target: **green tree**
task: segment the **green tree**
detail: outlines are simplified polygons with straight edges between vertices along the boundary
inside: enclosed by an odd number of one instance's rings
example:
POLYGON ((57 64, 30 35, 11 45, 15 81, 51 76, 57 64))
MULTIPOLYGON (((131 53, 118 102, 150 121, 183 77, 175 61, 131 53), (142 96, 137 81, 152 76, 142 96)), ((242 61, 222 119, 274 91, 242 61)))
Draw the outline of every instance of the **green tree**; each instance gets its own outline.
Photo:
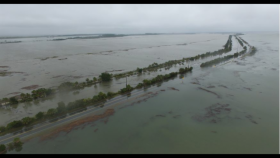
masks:
POLYGON ((58 102, 57 112, 60 113, 65 111, 66 110, 66 106, 64 102, 62 101, 60 102, 58 102))
POLYGON ((126 87, 127 91, 130 91, 134 89, 128 84, 126 87))
POLYGON ((22 149, 22 145, 21 145, 15 148, 16 153, 17 152, 20 152, 22 149))
POLYGON ((15 147, 19 147, 22 146, 23 143, 21 142, 20 138, 16 137, 17 138, 14 138, 13 142, 15 147))
POLYGON ((0 152, 2 152, 6 150, 6 146, 3 144, 1 144, 0 147, 0 152))
POLYGON ((83 98, 83 102, 84 103, 80 104, 80 106, 84 106, 90 104, 91 102, 91 98, 85 98, 84 100, 83 98))
POLYGON ((96 76, 95 78, 94 76, 93 81, 96 82, 97 80, 96 76))
POLYGON ((14 143, 12 142, 7 144, 8 150, 8 151, 12 151, 14 148, 14 143))
POLYGON ((9 129, 21 127, 23 124, 21 121, 14 120, 16 121, 10 122, 11 123, 7 124, 6 129, 9 130, 9 129))
POLYGON ((179 73, 184 73, 185 71, 185 69, 184 68, 180 68, 179 71, 179 73))
POLYGON ((48 95, 52 94, 53 90, 49 88, 50 89, 46 89, 45 92, 45 93, 48 97, 48 95))
POLYGON ((146 86, 151 84, 151 81, 146 79, 144 79, 143 82, 144 85, 146 86))
POLYGON ((140 68, 137 67, 137 69, 138 73, 142 73, 142 70, 144 69, 140 68))
POLYGON ((16 98, 15 97, 11 97, 9 100, 11 104, 18 104, 18 102, 16 98))
POLYGON ((26 93, 25 96, 25 101, 32 101, 32 96, 28 93, 26 93))
POLYGON ((137 83, 139 84, 135 87, 138 88, 142 88, 143 87, 143 83, 137 83))
POLYGON ((2 101, 7 102, 9 102, 9 99, 7 98, 3 98, 2 101))
POLYGON ((39 98, 38 97, 37 93, 34 89, 31 93, 31 96, 35 99, 39 98))
POLYGON ((106 94, 102 92, 99 92, 98 97, 100 100, 105 99, 107 98, 106 94))
POLYGON ((115 94, 112 92, 108 92, 107 94, 107 98, 108 96, 109 98, 113 96, 115 94))
POLYGON ((53 108, 52 108, 48 110, 47 113, 48 116, 52 116, 56 114, 57 112, 57 110, 53 108))
POLYGON ((89 78, 88 79, 87 77, 86 82, 89 82, 89 78))
POLYGON ((96 94, 94 97, 93 95, 92 101, 95 102, 99 100, 99 98, 96 94))
POLYGON ((104 81, 110 81, 111 79, 111 75, 109 73, 105 72, 104 74, 103 72, 100 76, 101 80, 104 81))
POLYGON ((27 96, 23 93, 21 93, 20 96, 23 102, 25 101, 26 97, 27 96))
POLYGON ((75 85, 75 83, 67 82, 63 82, 65 83, 61 83, 58 87, 57 89, 60 90, 64 91, 67 90, 71 90, 75 85))
POLYGON ((0 126, 0 133, 5 131, 7 129, 3 126, 0 126))
POLYGON ((27 125, 31 123, 33 119, 29 117, 26 117, 22 119, 22 123, 25 125, 27 125))
POLYGON ((36 119, 38 119, 39 120, 43 118, 44 117, 44 113, 43 112, 39 112, 35 115, 36 119))

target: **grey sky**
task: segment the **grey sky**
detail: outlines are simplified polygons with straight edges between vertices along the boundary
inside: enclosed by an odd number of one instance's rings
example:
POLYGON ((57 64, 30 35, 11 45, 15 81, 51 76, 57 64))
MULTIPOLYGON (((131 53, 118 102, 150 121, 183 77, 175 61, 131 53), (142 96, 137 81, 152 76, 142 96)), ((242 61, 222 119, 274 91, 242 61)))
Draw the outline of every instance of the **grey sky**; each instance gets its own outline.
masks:
POLYGON ((279 4, 237 4, 233 5, 219 4, 142 4, 130 4, 73 4, 42 4, 44 5, 36 4, 32 5, 28 4, 0 4, 0 36, 31 35, 64 34, 83 34, 106 33, 172 33, 195 32, 217 32, 272 31, 279 31, 279 4))

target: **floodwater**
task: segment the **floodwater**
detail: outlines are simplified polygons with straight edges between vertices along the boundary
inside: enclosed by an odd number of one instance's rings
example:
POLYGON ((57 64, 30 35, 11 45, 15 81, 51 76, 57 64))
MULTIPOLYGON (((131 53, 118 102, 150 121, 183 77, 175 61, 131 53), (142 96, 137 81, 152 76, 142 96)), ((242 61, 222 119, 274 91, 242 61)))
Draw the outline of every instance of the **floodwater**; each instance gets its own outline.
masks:
MULTIPOLYGON (((109 108, 114 109, 114 114, 100 120, 95 121, 93 125, 83 125, 79 128, 67 133, 62 132, 54 138, 41 141, 42 136, 50 133, 53 129, 41 133, 36 137, 26 142, 20 152, 13 151, 9 153, 81 153, 123 153, 127 154, 136 153, 146 154, 153 153, 170 153, 201 154, 205 153, 230 154, 242 154, 247 153, 258 154, 279 153, 279 33, 253 33, 240 36, 258 50, 254 56, 247 56, 243 59, 238 58, 224 65, 219 65, 214 68, 199 68, 200 61, 191 63, 194 68, 192 73, 187 73, 183 80, 179 78, 165 82, 151 93, 143 96, 109 108)), ((216 40, 198 43, 190 48, 194 51, 184 51, 181 45, 172 48, 154 49, 158 56, 163 50, 166 54, 176 52, 176 59, 219 49, 224 45, 228 35, 207 34, 209 35, 197 34, 199 35, 176 35, 173 40, 159 38, 148 45, 154 42, 162 43, 166 40, 176 43, 183 43, 182 36, 196 36, 198 41, 202 41, 216 37, 216 40), (186 56, 178 53, 179 50, 186 52, 186 56)), ((106 87, 111 91, 117 84, 113 83, 106 87)), ((139 66, 142 61, 143 65, 153 63, 139 60, 139 66)), ((105 90, 106 85, 99 85, 99 89, 105 90)), ((234 50, 238 43, 233 38, 234 50)), ((171 60, 171 55, 164 60, 171 60)), ((136 40, 149 37, 140 37, 136 40)), ((130 70, 128 65, 125 70, 130 70)), ((123 59, 129 62, 129 58, 123 59)), ((165 58, 163 54, 160 58, 165 58)), ((133 63, 137 64, 136 59, 133 63)), ((175 69, 179 69, 179 65, 175 69)))
POLYGON ((75 39, 59 41, 50 41, 44 40, 36 42, 29 40, 21 43, 5 44, 0 44, 0 66, 8 66, 8 68, 0 68, 9 72, 22 72, 20 73, 14 73, 6 77, 1 77, 1 87, 0 98, 5 97, 7 94, 17 92, 30 92, 21 88, 32 85, 37 85, 47 88, 57 86, 61 83, 67 81, 84 81, 87 77, 91 78, 99 76, 104 71, 123 70, 118 72, 130 71, 140 67, 145 67, 155 62, 162 63, 166 61, 195 55, 219 49, 224 45, 228 37, 226 34, 195 34, 193 35, 168 35, 146 36, 132 36, 112 38, 88 39, 87 40, 75 39), (177 45, 186 43, 188 45, 177 45), (13 85, 11 88, 9 85, 13 85))
MULTIPOLYGON (((0 70, 6 70, 9 72, 23 72, 21 73, 14 73, 0 78, 0 98, 10 97, 24 93, 31 93, 32 90, 21 89, 31 85, 38 85, 38 88, 48 88, 57 86, 63 82, 69 81, 74 82, 83 82, 88 78, 98 77, 103 72, 108 71, 112 74, 135 70, 139 67, 146 67, 154 62, 163 63, 170 60, 181 59, 184 57, 190 57, 210 51, 221 49, 228 39, 229 34, 186 34, 184 35, 160 35, 138 36, 131 36, 111 38, 87 39, 72 39, 60 41, 48 41, 50 38, 30 38, 10 39, 11 41, 16 40, 21 40, 21 43, 0 44, 0 66, 8 66, 8 68, 0 68, 0 70), (115 70, 123 70, 121 71, 113 71, 115 70)), ((32 102, 19 104, 15 106, 0 109, 1 118, 0 125, 4 125, 14 120, 18 120, 28 116, 32 116, 41 111, 46 111, 51 108, 56 108, 58 102, 63 101, 67 103, 78 99, 91 97, 100 92, 115 92, 125 87, 126 79, 122 78, 108 83, 104 83, 81 90, 79 95, 73 95, 73 91, 66 94, 58 94, 51 100, 46 100, 37 104, 32 102)), ((139 77, 137 76, 128 77, 128 84, 134 86, 146 79, 152 78, 159 74, 165 74, 170 72, 177 71, 180 67, 178 66, 172 69, 159 71, 156 73, 145 73, 139 77)), ((232 41, 234 46, 236 41, 232 41)))

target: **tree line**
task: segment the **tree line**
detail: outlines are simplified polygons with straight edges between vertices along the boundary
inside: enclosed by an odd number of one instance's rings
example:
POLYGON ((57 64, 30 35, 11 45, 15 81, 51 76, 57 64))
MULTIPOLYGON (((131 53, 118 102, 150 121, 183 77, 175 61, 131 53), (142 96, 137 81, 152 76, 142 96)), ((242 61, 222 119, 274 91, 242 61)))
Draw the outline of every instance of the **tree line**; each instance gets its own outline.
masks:
POLYGON ((5 154, 8 152, 6 151, 10 151, 14 150, 18 152, 22 150, 23 141, 22 143, 20 139, 21 138, 15 137, 17 138, 14 138, 13 142, 8 143, 7 145, 3 144, 0 145, 0 154, 5 154))
POLYGON ((29 126, 44 120, 59 116, 64 115, 65 118, 67 113, 71 115, 73 111, 81 108, 85 109, 87 106, 95 104, 95 106, 97 106, 101 104, 106 101, 106 99, 115 97, 115 96, 129 92, 135 89, 137 89, 154 84, 158 82, 162 82, 165 80, 176 77, 179 74, 183 74, 192 71, 193 67, 184 67, 186 68, 181 68, 180 67, 179 72, 172 72, 168 74, 164 75, 157 75, 156 77, 149 80, 144 78, 143 82, 134 87, 132 87, 128 84, 126 87, 121 89, 117 92, 109 92, 106 94, 100 91, 98 95, 95 95, 91 98, 78 99, 78 100, 71 102, 70 101, 67 105, 62 101, 57 103, 57 108, 52 108, 50 109, 46 112, 39 112, 33 117, 26 117, 20 120, 16 120, 9 123, 5 126, 0 126, 0 135, 13 131, 18 130, 23 127, 25 126, 29 126))
POLYGON ((243 43, 236 35, 235 37, 238 41, 241 46, 243 47, 243 43))
POLYGON ((4 98, 1 100, 0 98, 0 102, 4 103, 8 103, 14 105, 12 104, 17 104, 23 102, 27 102, 41 98, 44 98, 53 94, 54 94, 55 90, 53 89, 47 88, 49 89, 43 88, 39 88, 41 89, 33 90, 30 95, 30 93, 22 93, 19 95, 20 99, 15 98, 17 97, 4 98))
POLYGON ((168 69, 174 65, 178 64, 183 66, 185 62, 187 65, 190 61, 194 61, 203 58, 211 56, 220 55, 227 52, 231 51, 232 47, 232 35, 229 35, 229 37, 225 45, 224 44, 224 49, 222 49, 212 52, 207 52, 203 54, 194 56, 196 57, 191 57, 185 58, 178 60, 172 60, 165 62, 161 64, 155 63, 155 62, 147 67, 141 68, 137 68, 136 70, 123 73, 115 74, 115 75, 105 72, 100 75, 99 78, 93 77, 92 81, 88 78, 87 77, 86 81, 80 83, 78 82, 64 82, 59 85, 57 89, 53 89, 47 88, 49 89, 42 88, 32 91, 32 93, 31 94, 27 93, 23 93, 20 95, 21 99, 17 99, 16 97, 4 98, 1 100, 0 98, 0 103, 3 102, 1 103, 17 104, 21 102, 27 102, 41 98, 45 98, 45 97, 55 93, 57 90, 60 91, 69 91, 82 89, 103 81, 108 81, 112 79, 114 77, 117 79, 129 76, 131 75, 140 74, 143 72, 152 71, 156 71, 159 69, 163 68, 168 69))
MULTIPOLYGON (((200 67, 210 67, 214 65, 216 65, 223 62, 227 61, 233 58, 238 58, 236 57, 241 56, 246 53, 247 49, 247 47, 246 46, 242 47, 244 48, 242 51, 234 53, 233 55, 229 55, 222 57, 217 58, 210 61, 205 62, 200 65, 200 67)), ((255 47, 251 47, 251 51, 247 54, 251 55, 255 54, 257 50, 256 49, 255 47)))

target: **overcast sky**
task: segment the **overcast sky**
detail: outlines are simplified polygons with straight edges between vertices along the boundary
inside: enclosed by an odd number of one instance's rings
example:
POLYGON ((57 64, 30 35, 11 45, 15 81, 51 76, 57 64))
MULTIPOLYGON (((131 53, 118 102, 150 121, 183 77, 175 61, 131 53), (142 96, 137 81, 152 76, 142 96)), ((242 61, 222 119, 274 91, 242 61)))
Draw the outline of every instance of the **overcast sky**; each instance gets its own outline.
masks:
POLYGON ((115 33, 117 34, 142 33, 176 33, 199 32, 234 32, 257 31, 279 31, 279 4, 238 4, 234 5, 218 4, 137 4, 131 4, 71 4, 36 4, 32 5, 28 4, 0 4, 0 36, 31 35, 73 34, 115 33))

